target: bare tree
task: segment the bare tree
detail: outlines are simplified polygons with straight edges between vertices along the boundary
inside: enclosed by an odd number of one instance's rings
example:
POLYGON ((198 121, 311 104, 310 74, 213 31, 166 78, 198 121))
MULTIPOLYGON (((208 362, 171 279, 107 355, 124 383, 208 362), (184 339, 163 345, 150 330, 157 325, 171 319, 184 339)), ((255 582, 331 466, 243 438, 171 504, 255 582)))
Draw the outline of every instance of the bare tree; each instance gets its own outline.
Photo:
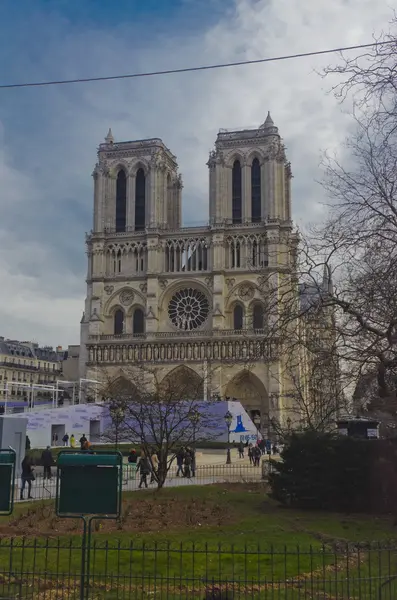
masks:
POLYGON ((204 440, 217 439, 224 434, 224 423, 215 412, 218 402, 214 399, 210 402, 203 402, 203 384, 200 377, 192 378, 190 369, 176 379, 166 377, 160 382, 159 370, 141 364, 125 370, 123 378, 114 380, 105 375, 101 393, 107 400, 110 421, 104 435, 108 440, 127 441, 138 444, 151 463, 154 477, 158 488, 162 488, 177 453, 181 446, 191 446, 194 452, 196 444, 204 440), (154 470, 152 459, 153 454, 157 454, 159 461, 158 469, 154 470))
MULTIPOLYGON (((396 130, 397 116, 397 41, 393 32, 385 35, 379 40, 389 42, 353 59, 342 57, 341 64, 326 69, 324 75, 338 74, 340 83, 333 91, 342 99, 352 98, 354 130, 347 140, 342 158, 325 156, 323 185, 329 196, 328 215, 323 222, 310 227, 307 233, 300 232, 297 252, 288 251, 282 260, 286 275, 280 277, 269 294, 276 298, 270 311, 269 335, 278 339, 284 353, 285 362, 291 362, 289 346, 302 324, 306 331, 314 331, 310 313, 314 312, 323 317, 323 330, 318 328, 318 337, 339 374, 342 389, 349 387, 352 393, 359 378, 372 374, 372 402, 383 400, 382 408, 393 414, 397 395, 397 228, 397 134, 396 130), (327 277, 321 277, 324 266, 327 277)), ((300 339, 304 354, 314 357, 309 363, 325 373, 329 370, 318 352, 314 352, 300 339)), ((268 295, 272 280, 270 274, 265 280, 265 290, 268 295)), ((397 21, 392 20, 392 28, 396 27, 397 21)), ((312 371, 307 367, 304 377, 312 371)), ((316 379, 313 372, 310 379, 316 379)))

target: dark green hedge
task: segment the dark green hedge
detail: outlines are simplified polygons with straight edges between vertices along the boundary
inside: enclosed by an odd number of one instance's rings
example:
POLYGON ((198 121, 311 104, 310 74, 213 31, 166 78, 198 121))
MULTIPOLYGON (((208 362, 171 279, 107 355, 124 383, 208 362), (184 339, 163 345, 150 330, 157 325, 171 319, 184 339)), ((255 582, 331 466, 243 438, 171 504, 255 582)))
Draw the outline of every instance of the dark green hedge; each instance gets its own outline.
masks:
MULTIPOLYGON (((362 440, 341 436, 318 434, 314 432, 308 432, 301 434, 292 434, 282 453, 282 462, 272 461, 273 472, 270 476, 271 495, 282 504, 304 509, 316 509, 349 512, 385 510, 385 501, 378 489, 385 487, 382 477, 382 461, 387 463, 390 455, 390 444, 387 448, 380 440, 362 440)), ((389 496, 387 504, 391 504, 390 500, 396 491, 388 489, 389 496)))

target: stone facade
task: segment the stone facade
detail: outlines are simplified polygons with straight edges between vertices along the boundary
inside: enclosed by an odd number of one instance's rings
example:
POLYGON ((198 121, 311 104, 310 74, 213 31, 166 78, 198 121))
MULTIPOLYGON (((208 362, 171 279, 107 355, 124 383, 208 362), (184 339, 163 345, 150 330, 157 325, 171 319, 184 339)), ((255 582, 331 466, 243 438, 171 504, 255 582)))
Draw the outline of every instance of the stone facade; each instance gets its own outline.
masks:
POLYGON ((97 164, 94 170, 94 226, 86 240, 88 261, 87 294, 81 328, 80 377, 97 381, 104 369, 112 377, 120 377, 136 363, 147 362, 157 368, 159 377, 177 377, 181 370, 191 369, 192 377, 202 377, 204 397, 216 394, 238 398, 250 413, 259 413, 264 427, 269 418, 282 416, 284 388, 277 349, 266 340, 266 330, 272 315, 267 311, 262 281, 270 276, 276 288, 279 277, 291 277, 297 238, 292 228, 290 188, 291 172, 278 131, 269 115, 264 124, 257 129, 238 131, 220 131, 209 159, 209 223, 201 227, 181 227, 181 202, 182 182, 175 157, 160 139, 115 143, 111 131, 99 147, 97 164))
POLYGON ((41 347, 35 342, 21 342, 0 337, 0 412, 3 412, 6 400, 16 408, 19 402, 24 409, 32 399, 32 393, 34 396, 33 400, 42 399, 51 399, 53 393, 44 386, 52 387, 56 386, 56 381, 62 378, 62 365, 65 354, 60 346, 55 349, 51 347, 41 347))

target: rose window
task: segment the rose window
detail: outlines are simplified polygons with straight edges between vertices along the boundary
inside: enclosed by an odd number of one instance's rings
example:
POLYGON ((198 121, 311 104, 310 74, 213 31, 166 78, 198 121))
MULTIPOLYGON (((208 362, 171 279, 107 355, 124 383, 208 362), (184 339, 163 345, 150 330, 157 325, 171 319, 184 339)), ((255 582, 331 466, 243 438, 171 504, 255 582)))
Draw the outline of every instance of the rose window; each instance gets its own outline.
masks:
POLYGON ((168 310, 169 318, 175 326, 182 330, 191 330, 199 328, 206 320, 209 314, 209 302, 206 296, 198 290, 193 288, 186 288, 175 293, 169 303, 168 310))

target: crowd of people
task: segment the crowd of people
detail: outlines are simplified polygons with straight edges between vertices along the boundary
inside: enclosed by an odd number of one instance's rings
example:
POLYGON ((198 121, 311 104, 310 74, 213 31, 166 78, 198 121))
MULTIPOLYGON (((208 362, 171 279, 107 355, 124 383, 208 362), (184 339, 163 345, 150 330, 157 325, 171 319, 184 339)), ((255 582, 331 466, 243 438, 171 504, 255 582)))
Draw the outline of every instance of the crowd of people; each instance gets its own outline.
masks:
MULTIPOLYGON (((131 449, 128 456, 128 473, 127 478, 135 479, 138 475, 140 476, 138 488, 146 487, 157 480, 159 467, 159 454, 153 450, 146 453, 143 449, 138 453, 136 449, 131 449)), ((279 446, 269 440, 259 439, 256 444, 240 442, 237 446, 238 455, 241 460, 247 455, 251 465, 259 468, 262 455, 277 455, 280 451, 279 446)), ((195 450, 187 446, 179 449, 175 454, 176 470, 176 477, 191 478, 196 476, 196 455, 195 450)), ((24 489, 28 488, 28 499, 32 499, 32 483, 35 479, 33 461, 27 453, 22 462, 20 500, 24 500, 24 489)), ((43 480, 52 479, 52 468, 54 464, 54 458, 51 451, 51 447, 47 446, 41 455, 41 464, 43 468, 43 480)), ((79 440, 81 451, 92 452, 91 445, 84 433, 79 440)), ((68 439, 63 441, 66 446, 69 442, 72 449, 75 444, 74 436, 69 437, 65 434, 68 439)), ((29 449, 27 443, 27 451, 31 448, 29 439, 29 449)))
MULTIPOLYGON (((150 476, 150 483, 154 482, 158 476, 159 462, 159 454, 153 450, 147 454, 142 450, 139 456, 135 449, 131 449, 128 458, 129 470, 129 474, 133 479, 138 473, 140 476, 140 481, 138 487, 142 489, 142 486, 148 487, 148 477, 150 476)), ((178 450, 175 457, 177 466, 176 477, 180 476, 188 478, 195 477, 196 467, 196 460, 195 451, 189 447, 183 447, 178 450)))
POLYGON ((238 444, 237 448, 240 460, 245 458, 245 450, 247 450, 247 455, 249 459, 250 464, 254 466, 260 466, 260 460, 263 455, 277 455, 279 452, 279 448, 276 443, 271 444, 273 443, 269 440, 261 439, 254 445, 247 442, 244 445, 242 441, 238 444))

